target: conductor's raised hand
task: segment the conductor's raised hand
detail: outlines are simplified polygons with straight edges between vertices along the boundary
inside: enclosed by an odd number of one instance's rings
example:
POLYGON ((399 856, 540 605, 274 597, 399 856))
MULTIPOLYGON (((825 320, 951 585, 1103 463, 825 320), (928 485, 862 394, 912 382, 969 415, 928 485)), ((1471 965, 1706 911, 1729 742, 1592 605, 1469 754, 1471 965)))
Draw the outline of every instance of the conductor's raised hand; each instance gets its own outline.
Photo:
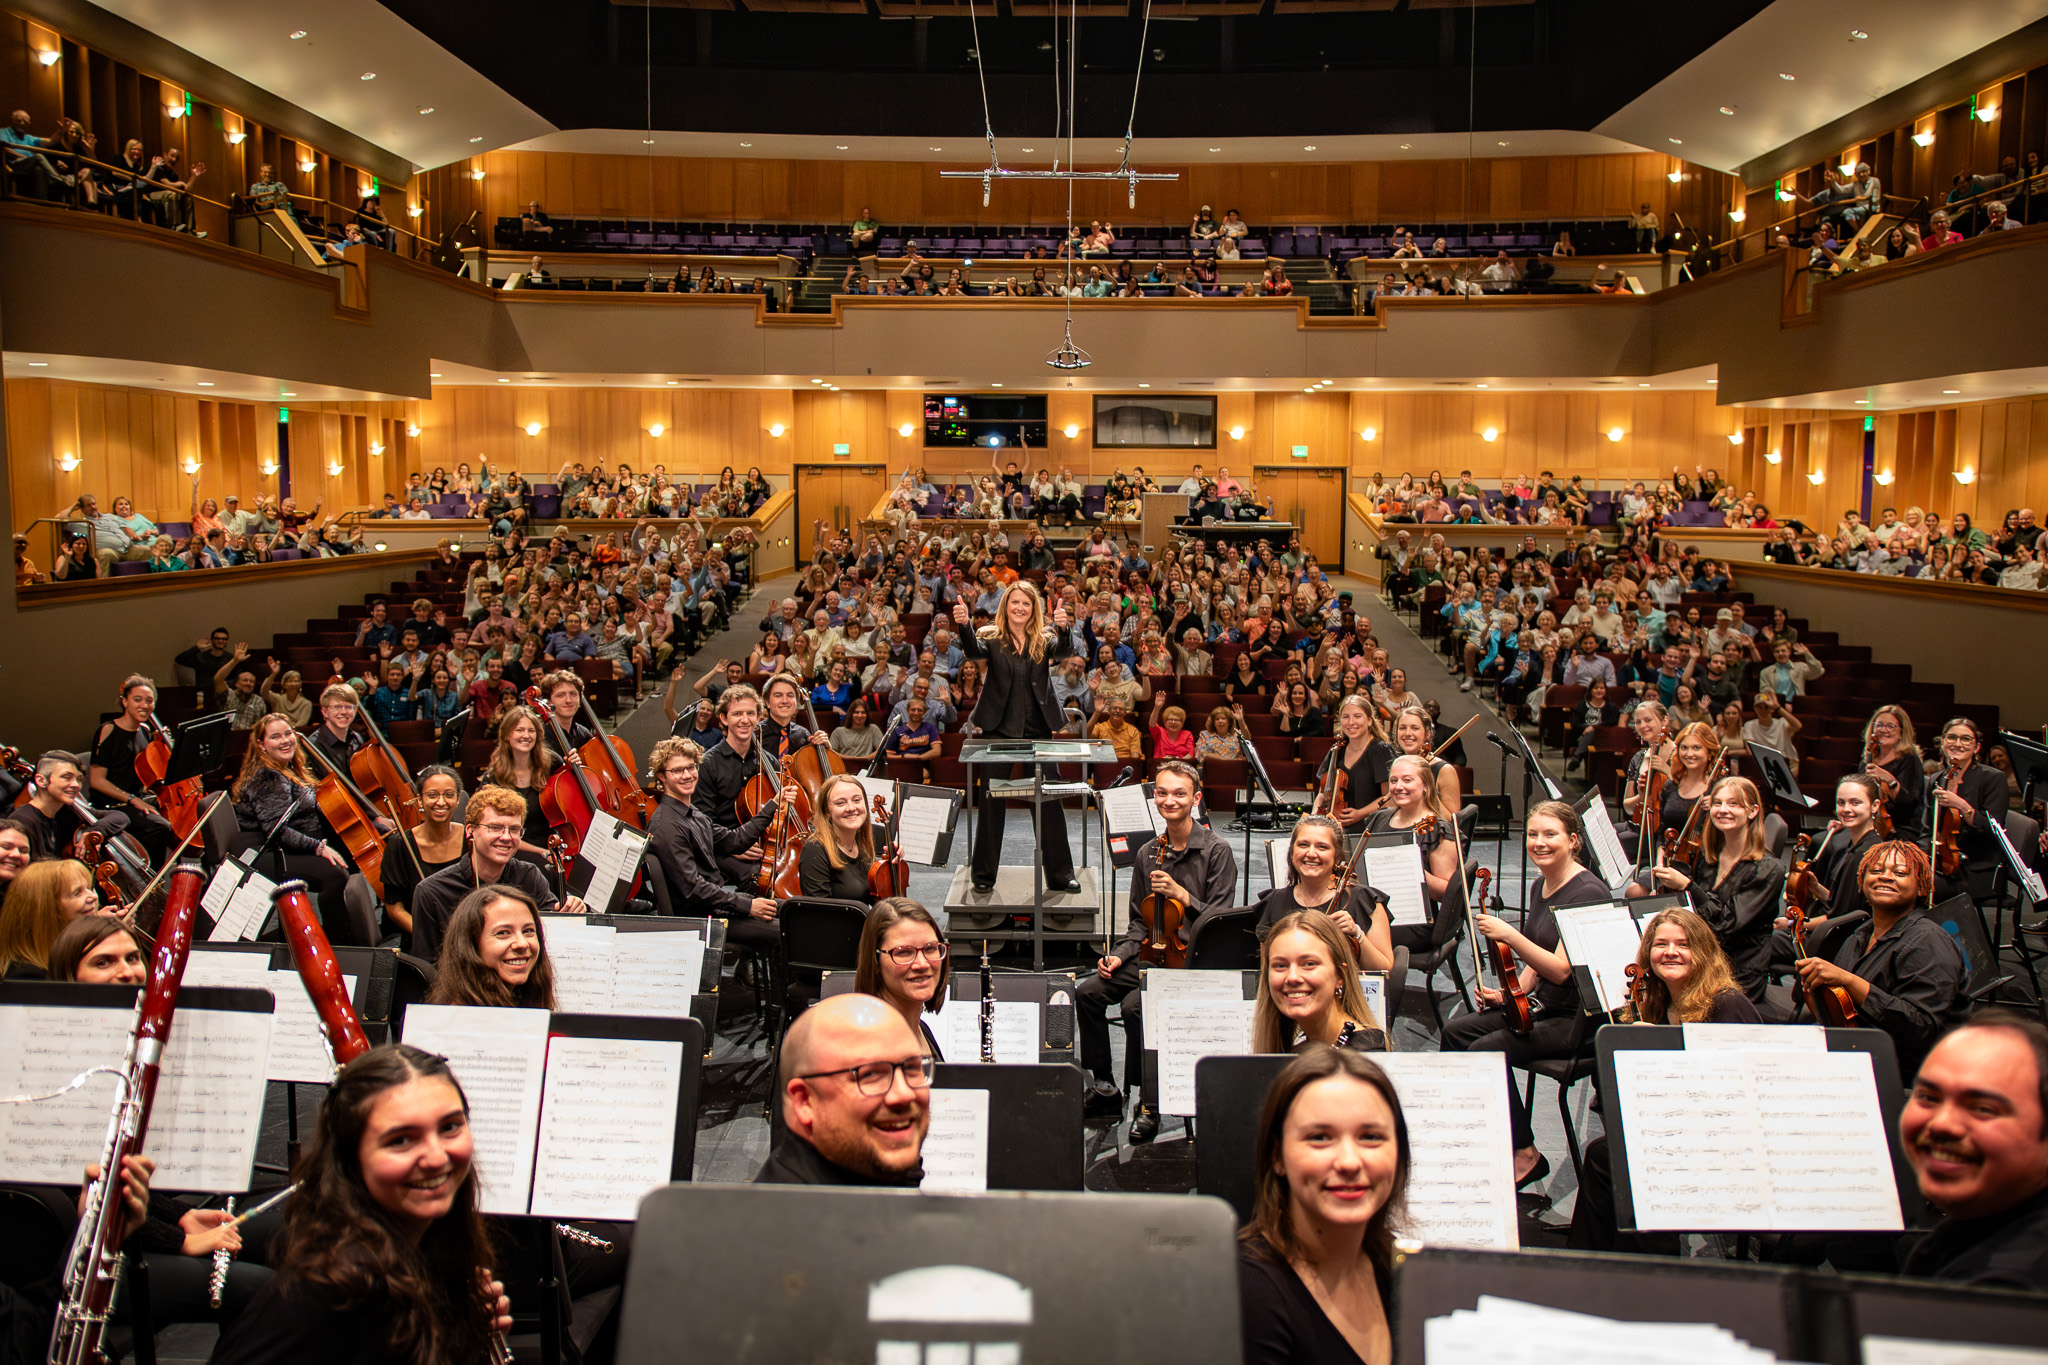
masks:
POLYGON ((1064 604, 1055 607, 1052 617, 1052 622, 1055 630, 1064 632, 1068 629, 1070 619, 1064 604))
POLYGON ((953 606, 953 617, 958 624, 964 627, 971 624, 971 617, 968 607, 964 601, 956 600, 953 606))

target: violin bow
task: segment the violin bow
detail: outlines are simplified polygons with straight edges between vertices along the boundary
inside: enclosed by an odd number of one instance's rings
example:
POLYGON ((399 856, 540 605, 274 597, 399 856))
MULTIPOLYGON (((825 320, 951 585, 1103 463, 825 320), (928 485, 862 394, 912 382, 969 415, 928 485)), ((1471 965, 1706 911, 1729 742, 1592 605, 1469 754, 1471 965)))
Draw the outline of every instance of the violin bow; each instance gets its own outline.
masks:
MULTIPOLYGON (((224 790, 216 792, 192 830, 170 851, 161 868, 131 901, 123 918, 132 931, 149 938, 140 928, 136 918, 142 905, 169 873, 177 867, 181 855, 200 834, 222 802, 228 800, 228 793, 224 790)), ((146 951, 154 951, 152 942, 146 946, 146 951)))

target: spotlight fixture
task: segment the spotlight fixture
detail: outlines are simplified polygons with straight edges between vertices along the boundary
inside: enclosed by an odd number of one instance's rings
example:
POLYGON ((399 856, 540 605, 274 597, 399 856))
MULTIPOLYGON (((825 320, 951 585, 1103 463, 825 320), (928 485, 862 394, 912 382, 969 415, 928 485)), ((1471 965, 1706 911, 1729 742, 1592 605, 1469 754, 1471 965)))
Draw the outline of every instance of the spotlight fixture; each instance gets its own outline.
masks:
POLYGON ((302 29, 293 32, 288 36, 292 40, 297 40, 302 39, 307 36, 307 31, 302 29))
POLYGON ((1779 78, 1784 81, 1791 82, 1796 81, 1796 76, 1788 72, 1779 72, 1779 78))
POLYGON ((1720 113, 1726 116, 1733 116, 1736 112, 1736 106, 1722 105, 1718 107, 1720 113))
POLYGON ((1608 439, 1612 442, 1619 443, 1623 438, 1625 433, 1619 426, 1608 429, 1607 433, 1608 439))
POLYGON ((48 367, 49 362, 28 362, 30 367, 48 367))
POLYGON ((483 140, 482 136, 474 136, 468 140, 472 144, 482 142, 483 140))
POLYGON ((836 144, 835 147, 836 150, 844 151, 849 149, 848 145, 844 144, 836 144))
POLYGON ((530 436, 537 437, 543 429, 542 424, 537 421, 533 421, 526 424, 525 429, 526 433, 530 436))
POLYGON ((360 76, 360 80, 367 82, 376 79, 376 72, 365 72, 360 76))
POLYGON ((1668 137, 1667 140, 1671 145, 1683 145, 1683 140, 1675 137, 1668 137))
POLYGON ((435 112, 435 106, 422 106, 419 110, 420 115, 429 115, 435 112))
POLYGON ((1869 36, 1868 32, 1858 29, 1852 29, 1850 32, 1850 40, 1857 41, 1867 40, 1869 36))
POLYGON ((40 64, 46 67, 53 66, 61 60, 61 49, 49 49, 40 52, 37 57, 40 64))
POLYGON ((1945 395, 1959 395, 1961 391, 1955 390, 1944 390, 1941 392, 1945 395))
POLYGON ((201 387, 215 387, 215 381, 196 381, 196 386, 201 387))
POLYGON ((1313 144, 1303 146, 1303 152, 1313 152, 1317 150, 1317 146, 1313 144))

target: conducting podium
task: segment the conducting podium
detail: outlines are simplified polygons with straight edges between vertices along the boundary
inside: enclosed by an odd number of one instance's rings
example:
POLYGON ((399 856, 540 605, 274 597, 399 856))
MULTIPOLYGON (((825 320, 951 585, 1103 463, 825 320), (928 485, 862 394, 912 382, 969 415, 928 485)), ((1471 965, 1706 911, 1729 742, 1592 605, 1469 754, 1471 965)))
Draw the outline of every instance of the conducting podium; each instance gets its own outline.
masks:
MULTIPOLYGON (((1033 970, 1043 970, 1047 940, 1090 940, 1099 934, 1097 915, 1104 913, 1105 885, 1090 867, 1076 867, 1080 891, 1047 893, 1042 850, 1038 852, 1028 878, 1021 866, 1001 866, 991 891, 974 891, 969 866, 958 867, 945 904, 949 936, 1005 941, 1028 939, 1033 943, 1033 970), (1011 916, 1027 913, 1032 917, 1028 935, 1010 928, 1011 916)), ((1044 806, 1074 796, 1093 799, 1095 790, 1085 782, 1046 782, 1046 765, 1069 764, 1090 767, 1116 764, 1119 760, 1111 743, 1084 739, 1023 739, 981 738, 964 741, 959 760, 986 779, 992 798, 1030 804, 1034 845, 1041 839, 1040 816, 1044 806), (1030 765, 1029 779, 1010 779, 1008 772, 1018 764, 1030 765)))

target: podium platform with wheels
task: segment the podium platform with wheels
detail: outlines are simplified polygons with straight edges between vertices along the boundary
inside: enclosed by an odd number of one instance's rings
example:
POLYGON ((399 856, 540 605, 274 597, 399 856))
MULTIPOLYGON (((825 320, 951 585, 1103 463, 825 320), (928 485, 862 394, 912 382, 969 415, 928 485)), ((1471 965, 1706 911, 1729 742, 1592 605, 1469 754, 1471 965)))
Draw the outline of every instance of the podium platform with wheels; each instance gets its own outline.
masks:
MULTIPOLYGON (((1032 942, 1033 970, 1044 970, 1046 942, 1085 941, 1099 937, 1108 884, 1085 864, 1073 869, 1082 889, 1077 892, 1047 891, 1042 852, 1029 869, 1015 865, 999 867, 995 884, 987 893, 974 890, 971 875, 972 839, 980 834, 970 821, 969 859, 957 868, 944 905, 948 937, 1032 942), (1029 930, 1014 927, 1015 918, 1030 915, 1029 930)), ((991 795, 1031 806, 1034 848, 1041 837, 1040 812, 1044 805, 1076 796, 1092 803, 1096 790, 1085 782, 1045 782, 1045 767, 1066 764, 1093 767, 1119 763, 1113 746, 1105 742, 1077 739, 1006 740, 970 739, 961 746, 960 761, 970 768, 988 771, 991 795), (1031 765, 1029 778, 998 777, 993 774, 1020 764, 1031 765)), ((1088 845, 1084 827, 1083 857, 1088 845)))

